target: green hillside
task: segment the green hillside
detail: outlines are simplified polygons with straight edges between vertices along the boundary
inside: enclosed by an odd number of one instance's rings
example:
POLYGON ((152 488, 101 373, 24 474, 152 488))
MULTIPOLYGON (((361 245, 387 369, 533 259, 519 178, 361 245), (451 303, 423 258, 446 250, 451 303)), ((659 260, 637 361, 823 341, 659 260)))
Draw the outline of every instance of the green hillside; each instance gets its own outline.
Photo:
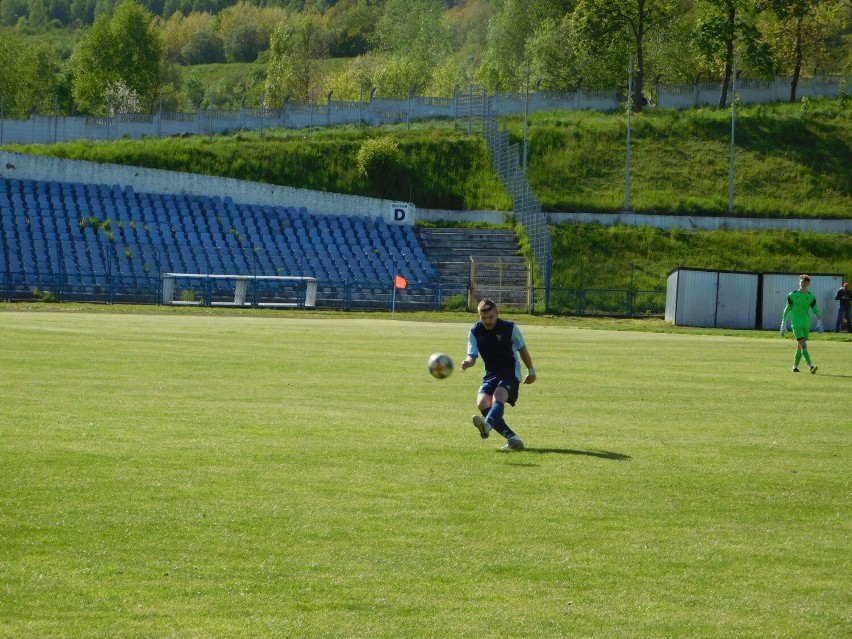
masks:
MULTIPOLYGON (((511 202, 492 169, 485 141, 453 131, 451 123, 423 123, 410 127, 344 128, 285 131, 246 132, 227 136, 130 140, 2 147, 29 153, 214 175, 335 192, 413 201, 418 207, 457 210, 510 210, 511 202), (377 144, 380 151, 365 155, 364 149, 377 144)), ((667 273, 678 266, 757 271, 801 271, 852 274, 852 236, 786 232, 692 232, 591 225, 555 226, 553 285, 571 287, 663 289, 667 273)), ((852 107, 842 100, 815 101, 807 107, 784 105, 745 107, 738 112, 736 216, 852 218, 852 107)), ((652 213, 726 215, 730 120, 717 111, 699 109, 685 112, 649 111, 634 119, 632 200, 634 211, 652 213)), ((533 117, 530 129, 529 172, 534 191, 548 211, 618 211, 623 201, 625 115, 583 112, 545 114, 533 117)), ((503 122, 516 138, 521 132, 522 122, 510 117, 503 122)))
MULTIPOLYGON (((429 122, 414 126, 345 127, 307 131, 269 130, 224 136, 66 143, 54 145, 5 145, 6 149, 46 155, 223 176, 325 191, 409 200, 425 208, 510 210, 511 202, 491 169, 488 147, 479 137, 468 137, 452 129, 452 122, 429 122), (358 157, 369 140, 393 140, 370 175, 359 172, 358 157)), ((800 105, 756 105, 739 108, 737 120, 735 216, 849 218, 852 211, 852 100, 813 100, 800 105)), ((730 149, 730 113, 713 109, 647 111, 632 118, 631 209, 643 213, 728 215, 728 184, 730 149)), ((583 111, 535 114, 529 126, 529 180, 546 211, 617 212, 624 204, 626 115, 583 111)), ((510 117, 501 120, 517 142, 522 142, 522 118, 510 117)))
POLYGON ((679 267, 757 272, 829 273, 852 276, 852 235, 781 231, 700 231, 664 230, 623 226, 605 227, 593 224, 566 224, 553 227, 553 287, 618 289, 661 290, 665 288, 667 274, 679 267))
MULTIPOLYGON (((748 217, 800 217, 845 218, 852 214, 852 102, 839 100, 814 100, 800 104, 751 105, 738 107, 736 120, 735 203, 734 215, 748 217)), ((644 213, 728 215, 731 120, 730 110, 706 109, 645 111, 632 117, 631 210, 644 213)), ((627 123, 625 114, 578 112, 533 114, 529 127, 529 176, 534 189, 545 210, 610 212, 623 209, 627 123)), ((505 122, 516 141, 522 142, 523 118, 514 117, 505 122)))

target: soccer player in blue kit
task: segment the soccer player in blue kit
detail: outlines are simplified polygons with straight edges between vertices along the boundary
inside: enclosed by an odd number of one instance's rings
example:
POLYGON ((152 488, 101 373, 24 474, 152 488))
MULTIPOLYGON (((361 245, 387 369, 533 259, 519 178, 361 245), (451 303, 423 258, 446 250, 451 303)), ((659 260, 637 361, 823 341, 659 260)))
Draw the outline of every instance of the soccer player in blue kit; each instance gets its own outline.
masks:
POLYGON ((473 416, 473 423, 483 439, 488 438, 492 429, 507 439, 505 450, 524 450, 523 442, 506 423, 503 417, 505 403, 515 406, 521 381, 525 384, 535 383, 536 375, 532 360, 520 331, 514 323, 499 318, 496 304, 491 299, 484 299, 478 305, 479 321, 470 328, 467 355, 460 367, 462 371, 474 366, 479 356, 483 358, 485 369, 483 381, 478 393, 477 407, 481 414, 473 416), (527 369, 527 375, 522 377, 521 360, 527 369))

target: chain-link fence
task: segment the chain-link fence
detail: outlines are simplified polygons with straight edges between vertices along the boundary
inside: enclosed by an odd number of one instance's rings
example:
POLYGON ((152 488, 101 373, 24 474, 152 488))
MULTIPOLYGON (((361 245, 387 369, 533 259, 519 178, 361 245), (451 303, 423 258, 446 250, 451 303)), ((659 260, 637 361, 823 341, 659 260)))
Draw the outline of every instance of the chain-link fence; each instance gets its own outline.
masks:
POLYGON ((5 301, 81 302, 115 304, 169 304, 211 306, 319 308, 346 310, 463 310, 471 308, 471 299, 492 298, 500 305, 522 311, 562 315, 662 316, 665 311, 665 292, 624 289, 537 288, 507 284, 477 284, 474 289, 464 283, 436 281, 427 285, 413 285, 394 291, 392 284, 378 286, 373 282, 316 278, 298 275, 288 278, 249 275, 214 277, 217 273, 175 273, 170 278, 159 272, 140 275, 121 274, 118 270, 108 269, 104 272, 69 270, 52 271, 43 269, 6 270, 0 274, 0 297, 5 301), (309 294, 307 282, 314 279, 316 289, 309 294), (245 290, 239 295, 236 284, 245 281, 245 290))
POLYGON ((476 308, 478 301, 486 298, 491 299, 501 306, 530 310, 534 308, 533 300, 532 269, 521 256, 497 261, 473 259, 470 262, 468 296, 467 308, 472 309, 476 308))
POLYGON ((443 281, 440 277, 425 283, 409 281, 405 289, 394 289, 392 271, 385 282, 367 279, 333 277, 323 270, 324 260, 345 258, 309 254, 277 253, 259 247, 241 252, 232 247, 216 248, 186 245, 139 245, 98 241, 44 242, 37 251, 27 243, 8 242, 0 245, 0 300, 23 301, 203 305, 383 310, 462 310, 476 307, 470 301, 490 297, 501 305, 524 311, 572 315, 611 315, 634 316, 663 315, 665 311, 665 292, 627 289, 558 288, 534 287, 531 267, 523 260, 471 261, 469 277, 443 281))
POLYGON ((459 118, 456 125, 470 134, 482 135, 489 147, 494 168, 500 179, 507 189, 513 203, 514 220, 519 224, 529 244, 534 263, 538 270, 539 278, 546 286, 550 283, 548 267, 551 257, 552 243, 547 218, 533 193, 524 170, 519 164, 520 148, 518 144, 510 144, 509 134, 500 130, 498 122, 492 111, 490 99, 485 88, 479 85, 468 85, 457 92, 457 101, 465 106, 466 118, 459 118))
POLYGON ((549 314, 587 316, 614 316, 637 317, 664 316, 665 312, 666 290, 602 289, 590 288, 553 288, 536 290, 539 302, 535 309, 549 314))

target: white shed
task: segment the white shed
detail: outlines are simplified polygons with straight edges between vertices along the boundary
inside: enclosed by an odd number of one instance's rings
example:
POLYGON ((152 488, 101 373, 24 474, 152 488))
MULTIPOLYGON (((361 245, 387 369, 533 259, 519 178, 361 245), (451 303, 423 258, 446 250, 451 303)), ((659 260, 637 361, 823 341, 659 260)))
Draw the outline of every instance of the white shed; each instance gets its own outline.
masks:
POLYGON ((760 274, 729 271, 712 271, 678 268, 668 274, 665 316, 665 320, 678 325, 742 329, 754 329, 757 323, 760 274))
MULTIPOLYGON (((780 326, 782 316, 788 295, 799 288, 799 274, 780 274, 772 273, 763 275, 762 307, 762 329, 777 330, 780 326)), ((834 299, 835 294, 842 284, 844 280, 842 275, 832 274, 809 274, 811 279, 809 290, 816 298, 826 330, 834 330, 838 304, 834 299)), ((815 321, 812 317, 811 329, 815 329, 815 321)))

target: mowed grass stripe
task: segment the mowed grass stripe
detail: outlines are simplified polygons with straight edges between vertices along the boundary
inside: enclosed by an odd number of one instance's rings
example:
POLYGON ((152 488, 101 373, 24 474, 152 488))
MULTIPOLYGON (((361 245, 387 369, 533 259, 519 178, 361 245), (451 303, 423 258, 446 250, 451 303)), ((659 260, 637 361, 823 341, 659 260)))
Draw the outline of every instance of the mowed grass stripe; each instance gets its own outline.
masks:
POLYGON ((468 325, 382 320, 34 313, 1 313, 0 365, 0 637, 733 637, 842 637, 849 633, 851 439, 847 391, 852 374, 852 344, 814 338, 810 349, 821 368, 817 375, 789 373, 794 347, 790 339, 624 332, 541 326, 522 326, 540 376, 506 415, 531 450, 504 455, 495 436, 483 442, 469 422, 482 367, 437 382, 426 372, 426 358, 438 350, 463 358, 468 325))

